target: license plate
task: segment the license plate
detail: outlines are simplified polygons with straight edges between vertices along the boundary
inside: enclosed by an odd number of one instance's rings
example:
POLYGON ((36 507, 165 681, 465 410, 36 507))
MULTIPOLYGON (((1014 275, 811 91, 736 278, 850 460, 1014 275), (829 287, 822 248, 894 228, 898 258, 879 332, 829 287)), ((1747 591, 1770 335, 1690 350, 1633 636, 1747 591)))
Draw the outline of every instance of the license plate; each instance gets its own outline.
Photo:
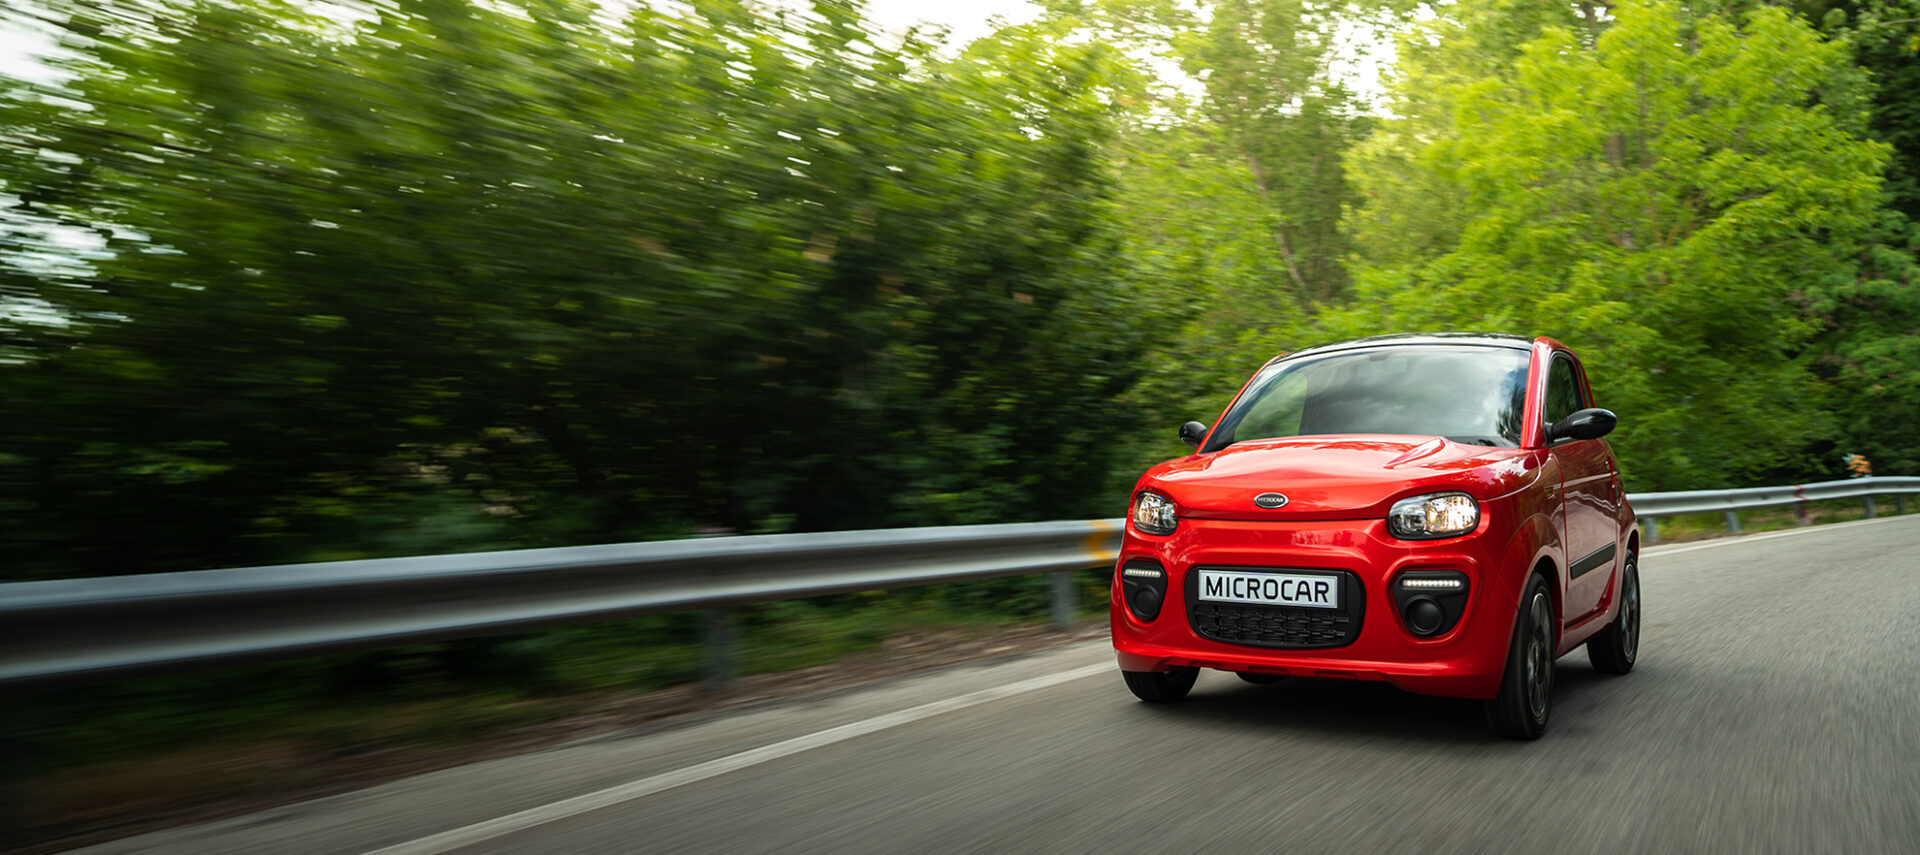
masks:
POLYGON ((1199 599, 1203 600, 1336 609, 1340 607, 1338 577, 1327 575, 1281 574, 1205 569, 1199 571, 1199 599))

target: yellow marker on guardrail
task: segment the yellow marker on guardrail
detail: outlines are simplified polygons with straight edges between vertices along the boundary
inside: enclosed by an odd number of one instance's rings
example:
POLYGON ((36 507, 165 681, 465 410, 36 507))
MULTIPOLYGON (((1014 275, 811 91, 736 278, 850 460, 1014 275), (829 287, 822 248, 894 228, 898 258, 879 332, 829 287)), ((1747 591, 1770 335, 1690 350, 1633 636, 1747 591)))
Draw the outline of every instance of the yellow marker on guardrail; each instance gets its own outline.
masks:
POLYGON ((1112 562, 1117 557, 1121 526, 1110 520, 1088 520, 1087 525, 1092 530, 1083 543, 1083 549, 1091 559, 1100 563, 1112 562))

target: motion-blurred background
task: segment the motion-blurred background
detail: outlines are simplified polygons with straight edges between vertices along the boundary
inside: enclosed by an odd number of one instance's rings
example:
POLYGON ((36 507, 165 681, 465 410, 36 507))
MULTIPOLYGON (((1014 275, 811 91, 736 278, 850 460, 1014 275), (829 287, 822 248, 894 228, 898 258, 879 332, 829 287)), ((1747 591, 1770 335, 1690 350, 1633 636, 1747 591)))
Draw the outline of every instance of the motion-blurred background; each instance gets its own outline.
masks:
MULTIPOLYGON (((12 54, 0 90, 0 576, 9 581, 715 535, 1120 516, 1139 469, 1182 451, 1174 426, 1215 416, 1244 377, 1275 352, 1358 335, 1436 329, 1555 335, 1586 358, 1631 490, 1695 489, 1920 472, 1920 2, 1301 2, 1297 0, 1051 0, 966 39, 873 22, 858 4, 549 0, 17 0, 0 13, 12 54)), ((540 698, 664 686, 698 674, 692 616, 665 617, 45 695, 25 714, 65 820, 157 783, 124 760, 173 750, 221 754, 272 719, 286 752, 348 752, 399 738, 525 723, 572 709, 540 698)), ((824 661, 909 628, 968 626, 1042 614, 1045 583, 1036 577, 755 607, 746 619, 751 671, 824 661)), ((210 791, 256 786, 178 757, 140 767, 191 769, 210 791)), ((1097 572, 1082 602, 1103 603, 1097 572)))

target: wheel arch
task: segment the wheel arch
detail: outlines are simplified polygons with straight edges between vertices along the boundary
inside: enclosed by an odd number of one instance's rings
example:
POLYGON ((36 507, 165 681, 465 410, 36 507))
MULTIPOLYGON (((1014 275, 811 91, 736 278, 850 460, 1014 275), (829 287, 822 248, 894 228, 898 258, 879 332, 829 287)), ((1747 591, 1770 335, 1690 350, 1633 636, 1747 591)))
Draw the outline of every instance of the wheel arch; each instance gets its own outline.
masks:
POLYGON ((1562 565, 1559 559, 1562 548, 1558 533, 1547 515, 1536 512, 1519 524, 1509 541, 1500 565, 1499 580, 1508 610, 1516 614, 1528 579, 1535 574, 1544 575, 1557 615, 1564 592, 1560 569, 1562 565))

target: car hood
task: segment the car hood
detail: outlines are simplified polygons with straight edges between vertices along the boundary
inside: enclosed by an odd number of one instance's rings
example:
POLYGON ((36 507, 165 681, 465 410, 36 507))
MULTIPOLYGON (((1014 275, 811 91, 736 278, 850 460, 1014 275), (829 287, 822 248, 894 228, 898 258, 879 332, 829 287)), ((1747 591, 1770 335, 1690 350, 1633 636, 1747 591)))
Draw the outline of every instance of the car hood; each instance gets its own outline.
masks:
POLYGON ((1159 491, 1175 501, 1182 516, 1218 519, 1263 520, 1357 519, 1384 516, 1392 501, 1411 495, 1438 490, 1459 490, 1484 501, 1514 492, 1538 476, 1540 455, 1525 450, 1465 444, 1436 437, 1373 435, 1323 435, 1245 441, 1211 454, 1198 454, 1165 462, 1146 472, 1139 487, 1159 491), (1254 505, 1255 496, 1271 492, 1284 494, 1289 501, 1281 508, 1269 510, 1254 505))

